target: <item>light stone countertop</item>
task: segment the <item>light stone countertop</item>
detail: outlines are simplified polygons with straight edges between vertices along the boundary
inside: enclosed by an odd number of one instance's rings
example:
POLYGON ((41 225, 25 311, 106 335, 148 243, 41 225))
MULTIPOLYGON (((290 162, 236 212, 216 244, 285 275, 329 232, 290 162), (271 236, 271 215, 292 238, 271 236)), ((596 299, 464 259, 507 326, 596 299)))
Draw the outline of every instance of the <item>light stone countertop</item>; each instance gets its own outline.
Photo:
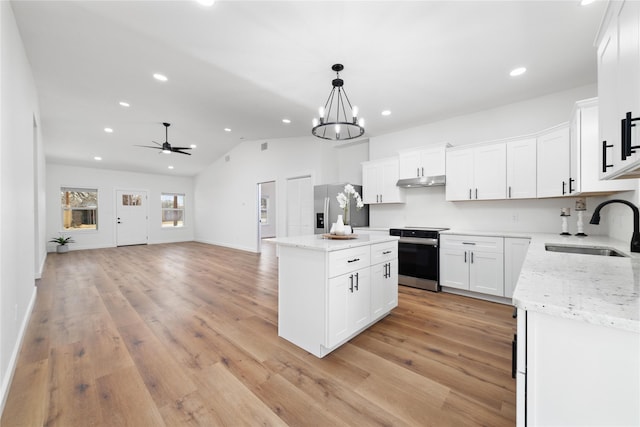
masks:
POLYGON ((640 333, 640 253, 630 253, 630 241, 622 241, 603 236, 580 237, 538 233, 513 233, 461 231, 443 232, 449 234, 532 238, 530 246, 521 271, 513 297, 514 306, 524 309, 630 331, 640 333), (546 251, 544 246, 548 243, 581 246, 594 246, 612 248, 627 254, 628 258, 554 252, 546 251))
POLYGON ((265 239, 279 245, 296 247, 327 252, 380 243, 398 240, 399 238, 395 236, 372 234, 367 234, 357 235, 358 237, 354 239, 336 240, 325 238, 321 235, 310 235, 265 239))

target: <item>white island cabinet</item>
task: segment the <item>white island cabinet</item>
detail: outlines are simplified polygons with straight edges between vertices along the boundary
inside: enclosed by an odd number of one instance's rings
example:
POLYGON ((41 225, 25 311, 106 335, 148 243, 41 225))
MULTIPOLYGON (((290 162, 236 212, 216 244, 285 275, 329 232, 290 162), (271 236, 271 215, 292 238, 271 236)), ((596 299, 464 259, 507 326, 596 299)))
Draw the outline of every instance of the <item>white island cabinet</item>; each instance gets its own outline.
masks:
POLYGON ((397 237, 385 235, 362 235, 352 240, 336 240, 324 239, 318 235, 271 239, 278 244, 279 260, 278 317, 278 335, 318 357, 323 357, 383 317, 397 306, 398 296, 397 267, 397 237))

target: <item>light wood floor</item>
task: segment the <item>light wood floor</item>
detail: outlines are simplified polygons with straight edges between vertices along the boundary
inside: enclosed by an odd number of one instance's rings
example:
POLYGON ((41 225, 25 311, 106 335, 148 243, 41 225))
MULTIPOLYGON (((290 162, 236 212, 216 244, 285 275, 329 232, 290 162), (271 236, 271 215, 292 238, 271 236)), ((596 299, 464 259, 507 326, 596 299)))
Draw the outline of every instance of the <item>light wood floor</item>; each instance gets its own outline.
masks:
POLYGON ((392 426, 511 426, 515 424, 515 382, 511 377, 511 341, 515 328, 511 307, 452 295, 400 287, 399 306, 386 318, 323 359, 318 359, 277 336, 277 263, 272 246, 266 244, 262 255, 196 243, 182 243, 92 250, 49 255, 11 389, 1 421, 1 426, 214 426, 219 425, 360 426, 377 425, 392 426))

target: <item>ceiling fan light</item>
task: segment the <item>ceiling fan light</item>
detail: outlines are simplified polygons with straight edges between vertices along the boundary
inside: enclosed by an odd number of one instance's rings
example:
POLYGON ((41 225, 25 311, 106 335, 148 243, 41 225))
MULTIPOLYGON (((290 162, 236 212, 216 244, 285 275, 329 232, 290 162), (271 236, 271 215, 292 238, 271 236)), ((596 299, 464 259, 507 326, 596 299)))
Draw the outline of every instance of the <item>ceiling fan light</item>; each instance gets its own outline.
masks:
POLYGON ((152 75, 156 80, 164 82, 168 81, 168 79, 165 75, 157 73, 156 73, 152 75))

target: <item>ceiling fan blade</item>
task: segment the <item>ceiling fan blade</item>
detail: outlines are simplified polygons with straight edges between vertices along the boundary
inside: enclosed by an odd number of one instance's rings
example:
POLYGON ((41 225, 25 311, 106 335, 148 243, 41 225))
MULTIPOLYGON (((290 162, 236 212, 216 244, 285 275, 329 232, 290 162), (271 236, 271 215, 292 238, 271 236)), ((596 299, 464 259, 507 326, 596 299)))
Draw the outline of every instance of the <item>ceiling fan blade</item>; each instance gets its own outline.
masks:
POLYGON ((190 156, 192 154, 190 153, 185 152, 175 149, 176 148, 172 149, 172 152, 188 155, 190 156))
POLYGON ((152 142, 160 146, 164 145, 162 143, 158 143, 158 142, 152 140, 151 142, 152 142))
POLYGON ((191 147, 173 147, 172 145, 172 149, 175 150, 191 150, 191 147))
POLYGON ((158 149, 162 150, 161 149, 163 148, 159 147, 151 146, 137 145, 133 145, 135 146, 147 148, 158 149))

